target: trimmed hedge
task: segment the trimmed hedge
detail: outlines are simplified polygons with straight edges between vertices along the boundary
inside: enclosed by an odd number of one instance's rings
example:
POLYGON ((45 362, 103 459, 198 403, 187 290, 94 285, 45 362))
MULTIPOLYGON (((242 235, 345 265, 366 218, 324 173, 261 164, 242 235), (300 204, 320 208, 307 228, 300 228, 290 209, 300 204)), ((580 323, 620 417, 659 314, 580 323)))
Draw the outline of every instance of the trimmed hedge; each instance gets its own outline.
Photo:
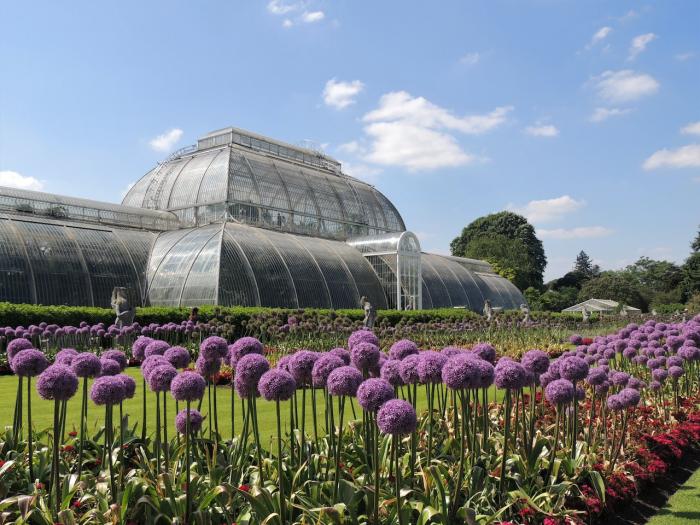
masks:
MULTIPOLYGON (((88 307, 48 306, 0 302, 0 326, 26 326, 43 322, 50 324, 78 326, 82 321, 92 324, 102 322, 108 325, 114 322, 115 316, 111 309, 88 307)), ((239 326, 252 317, 263 314, 284 314, 291 315, 305 313, 320 316, 345 316, 352 320, 362 320, 364 316, 363 310, 286 309, 257 307, 225 307, 203 306, 199 308, 200 319, 205 322, 215 317, 220 319, 227 318, 228 322, 239 326)), ((436 321, 456 321, 482 318, 480 315, 466 309, 437 309, 409 311, 385 310, 378 311, 377 323, 390 326, 436 321)), ((154 323, 162 324, 170 322, 179 322, 188 318, 190 311, 189 307, 144 307, 136 309, 136 321, 143 325, 154 323)), ((571 321, 580 319, 579 315, 544 312, 535 312, 531 314, 534 319, 558 319, 571 321)), ((508 311, 500 314, 501 317, 518 318, 523 314, 517 311, 508 311)))

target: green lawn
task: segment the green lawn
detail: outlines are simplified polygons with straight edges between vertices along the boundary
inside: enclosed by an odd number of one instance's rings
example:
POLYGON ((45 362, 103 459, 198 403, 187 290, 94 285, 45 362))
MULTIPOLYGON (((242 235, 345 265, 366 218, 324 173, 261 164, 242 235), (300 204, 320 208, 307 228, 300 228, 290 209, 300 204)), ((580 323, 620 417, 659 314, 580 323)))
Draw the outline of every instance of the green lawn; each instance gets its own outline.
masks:
POLYGON ((648 525, 687 525, 700 523, 700 469, 698 469, 671 497, 667 503, 648 523, 648 525))
MULTIPOLYGON (((17 387, 17 378, 13 376, 0 376, 0 429, 11 425, 17 387)), ((50 429, 53 424, 53 403, 40 398, 36 392, 34 379, 32 383, 32 407, 33 427, 37 430, 50 429)), ((225 440, 231 437, 231 389, 227 386, 221 386, 216 389, 220 433, 225 440)), ((275 404, 258 398, 258 414, 261 436, 268 444, 276 433, 275 404)), ((126 372, 137 380, 136 396, 124 403, 124 415, 128 415, 130 426, 141 419, 143 394, 140 369, 137 367, 127 368, 126 372)), ((79 430, 80 420, 80 403, 82 388, 82 382, 78 393, 68 402, 66 431, 79 430)), ((104 409, 88 401, 88 420, 89 428, 99 428, 104 418, 104 409)), ((147 389, 147 414, 150 432, 155 424, 155 412, 156 406, 155 395, 147 389)), ((317 391, 318 434, 323 435, 325 406, 324 397, 322 391, 317 391)), ((170 436, 174 435, 175 402, 171 396, 167 393, 167 420, 170 426, 168 432, 170 436)), ((313 431, 312 404, 311 392, 307 389, 306 431, 311 436, 313 431)), ((235 396, 235 428, 238 433, 242 429, 241 400, 235 396)), ((419 410, 426 407, 424 389, 419 387, 419 410)), ((205 416, 209 413, 206 393, 200 410, 205 416)), ((283 425, 289 420, 288 403, 282 413, 283 425)), ((346 420, 353 415, 350 406, 346 405, 346 420)), ((355 411, 358 417, 362 411, 354 401, 355 411)), ((489 399, 493 400, 496 393, 493 388, 489 394, 489 399)), ((301 401, 298 414, 301 418, 301 401)), ((208 429, 208 420, 203 428, 208 429)), ((26 381, 24 391, 26 397, 26 381)))

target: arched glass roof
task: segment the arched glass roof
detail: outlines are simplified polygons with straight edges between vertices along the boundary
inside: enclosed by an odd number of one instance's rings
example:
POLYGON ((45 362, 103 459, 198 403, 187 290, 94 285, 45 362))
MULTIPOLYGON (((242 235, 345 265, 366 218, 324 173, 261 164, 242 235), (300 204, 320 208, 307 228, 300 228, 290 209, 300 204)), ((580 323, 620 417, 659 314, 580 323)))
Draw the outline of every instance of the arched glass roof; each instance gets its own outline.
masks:
POLYGON ((148 271, 149 283, 148 296, 151 304, 169 306, 192 306, 204 304, 283 307, 357 308, 362 294, 379 308, 386 308, 386 300, 378 278, 371 266, 357 250, 344 243, 323 239, 284 233, 228 222, 161 234, 153 247, 148 271))
POLYGON ((338 163, 321 154, 268 139, 264 141, 260 136, 228 129, 200 139, 198 148, 175 154, 148 173, 132 187, 123 200, 123 205, 173 211, 186 226, 204 225, 213 222, 231 219, 265 228, 341 240, 364 235, 374 235, 405 230, 405 225, 398 211, 388 199, 371 185, 342 174, 338 163))

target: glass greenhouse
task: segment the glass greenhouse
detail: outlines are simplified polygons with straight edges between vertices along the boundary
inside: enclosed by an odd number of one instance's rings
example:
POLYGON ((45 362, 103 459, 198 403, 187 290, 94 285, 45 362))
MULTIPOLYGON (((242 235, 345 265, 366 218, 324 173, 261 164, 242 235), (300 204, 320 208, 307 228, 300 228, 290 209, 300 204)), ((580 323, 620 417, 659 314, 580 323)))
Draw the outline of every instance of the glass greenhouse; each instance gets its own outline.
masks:
POLYGON ((326 155, 235 128, 227 128, 204 135, 197 144, 177 151, 136 182, 119 205, 0 187, 0 302, 108 306, 113 286, 127 287, 134 304, 175 306, 226 305, 287 307, 358 308, 363 295, 379 309, 464 308, 481 311, 486 298, 496 307, 516 308, 525 301, 519 290, 507 280, 495 274, 487 262, 423 253, 418 238, 406 229, 402 217, 392 203, 373 186, 344 174, 339 163, 326 155))

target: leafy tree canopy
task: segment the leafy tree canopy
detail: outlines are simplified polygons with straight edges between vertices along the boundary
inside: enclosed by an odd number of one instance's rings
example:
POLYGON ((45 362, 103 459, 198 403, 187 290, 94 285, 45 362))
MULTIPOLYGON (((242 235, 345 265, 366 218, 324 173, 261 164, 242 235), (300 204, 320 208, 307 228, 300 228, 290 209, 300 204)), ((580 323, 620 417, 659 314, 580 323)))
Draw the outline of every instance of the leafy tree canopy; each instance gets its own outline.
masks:
POLYGON ((647 311, 649 304, 648 300, 640 291, 639 284, 632 275, 624 271, 608 271, 600 273, 600 275, 584 283, 578 294, 578 301, 581 302, 592 298, 599 299, 609 299, 647 311))
POLYGON ((478 218, 463 229, 460 235, 450 243, 452 255, 488 260, 503 271, 510 270, 514 273, 513 283, 521 289, 525 289, 531 286, 541 287, 543 282, 543 274, 546 264, 546 258, 542 242, 536 237, 534 229, 525 218, 512 212, 505 211, 478 218))

